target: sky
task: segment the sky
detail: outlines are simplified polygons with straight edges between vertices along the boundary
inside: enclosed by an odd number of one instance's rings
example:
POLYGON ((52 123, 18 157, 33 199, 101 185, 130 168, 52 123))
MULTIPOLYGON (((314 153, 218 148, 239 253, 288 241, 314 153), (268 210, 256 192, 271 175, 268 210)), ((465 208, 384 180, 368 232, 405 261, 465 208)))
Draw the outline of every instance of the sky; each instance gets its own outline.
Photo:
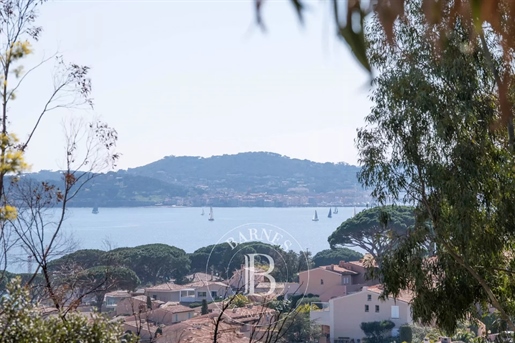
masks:
MULTIPOLYGON (((289 1, 267 0, 263 8, 266 33, 256 27, 253 0, 94 1, 50 1, 41 7, 37 24, 43 27, 43 36, 34 46, 35 53, 23 62, 26 70, 43 59, 57 52, 67 61, 89 66, 93 86, 94 110, 88 112, 68 109, 47 113, 26 154, 33 171, 44 169, 55 170, 63 166, 63 121, 78 116, 99 117, 118 131, 118 150, 122 155, 117 168, 125 169, 143 165, 170 155, 210 156, 250 151, 269 151, 293 157, 321 162, 338 162, 357 163, 357 152, 354 142, 357 128, 364 125, 363 119, 370 109, 368 76, 354 59, 347 47, 336 39, 329 4, 323 1, 309 1, 304 25, 300 24, 289 1)), ((52 89, 54 62, 50 61, 27 77, 10 109, 9 117, 13 130, 22 138, 26 137, 52 89)))

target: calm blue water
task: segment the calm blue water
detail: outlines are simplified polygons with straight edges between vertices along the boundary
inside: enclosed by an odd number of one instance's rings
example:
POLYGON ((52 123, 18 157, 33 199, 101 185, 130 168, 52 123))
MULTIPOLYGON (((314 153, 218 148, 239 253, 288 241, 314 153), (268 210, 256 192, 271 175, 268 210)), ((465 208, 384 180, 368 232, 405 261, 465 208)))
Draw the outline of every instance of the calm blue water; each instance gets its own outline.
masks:
MULTIPOLYGON (((93 248, 104 249, 103 240, 107 239, 114 243, 115 247, 129 247, 143 244, 156 243, 163 243, 175 246, 183 249, 187 252, 192 252, 201 247, 216 243, 229 231, 241 225, 252 223, 261 223, 273 225, 282 229, 295 238, 299 243, 291 246, 293 250, 300 251, 299 245, 313 253, 329 248, 327 238, 342 222, 353 215, 354 208, 339 208, 339 214, 333 215, 332 219, 327 218, 328 208, 213 208, 215 221, 208 221, 208 208, 204 208, 206 215, 200 216, 202 208, 144 207, 140 208, 100 208, 100 214, 93 215, 90 208, 71 208, 65 224, 65 231, 70 233, 80 242, 80 248, 93 248), (320 220, 313 223, 312 218, 316 209, 320 220)), ((357 212, 362 209, 355 208, 357 212)))
MULTIPOLYGON (((320 207, 316 208, 213 208, 215 221, 208 221, 208 208, 204 208, 205 216, 201 215, 202 208, 154 207, 142 207, 138 208, 100 208, 98 214, 91 214, 91 208, 69 208, 62 231, 65 236, 71 235, 78 244, 77 249, 108 249, 104 243, 107 239, 111 244, 111 248, 128 247, 153 243, 162 243, 175 246, 190 253, 201 247, 226 241, 231 235, 238 241, 238 232, 248 233, 248 228, 267 229, 279 233, 286 237, 275 242, 279 245, 283 244, 287 239, 293 242, 288 248, 298 252, 307 249, 314 254, 330 247, 326 239, 341 223, 353 215, 354 208, 339 208, 339 214, 334 214, 332 219, 327 218, 329 208, 320 207), (318 211, 319 222, 312 221, 315 209, 318 211), (252 223, 260 223, 245 226, 252 223)), ((20 248, 12 252, 15 258, 10 260, 8 270, 15 272, 27 272, 27 262, 13 262, 16 258, 20 260, 27 256, 20 248)), ((355 208, 358 213, 363 208, 355 208)))

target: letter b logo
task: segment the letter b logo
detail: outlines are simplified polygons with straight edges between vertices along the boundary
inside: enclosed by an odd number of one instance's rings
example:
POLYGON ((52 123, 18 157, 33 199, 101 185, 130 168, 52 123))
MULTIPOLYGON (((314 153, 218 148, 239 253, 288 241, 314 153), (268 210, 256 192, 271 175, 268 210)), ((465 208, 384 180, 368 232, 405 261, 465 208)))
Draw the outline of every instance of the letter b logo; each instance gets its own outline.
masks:
POLYGON ((259 278, 261 276, 269 280, 270 286, 270 290, 264 295, 269 295, 274 293, 276 286, 274 277, 269 274, 274 270, 274 261, 272 257, 266 254, 249 254, 244 256, 245 258, 245 294, 249 295, 253 295, 255 291, 255 287, 259 282, 261 278, 259 278), (268 269, 265 271, 259 268, 256 269, 255 264, 255 256, 260 256, 265 257, 268 261, 268 269), (256 284, 256 276, 258 276, 258 282, 256 284))

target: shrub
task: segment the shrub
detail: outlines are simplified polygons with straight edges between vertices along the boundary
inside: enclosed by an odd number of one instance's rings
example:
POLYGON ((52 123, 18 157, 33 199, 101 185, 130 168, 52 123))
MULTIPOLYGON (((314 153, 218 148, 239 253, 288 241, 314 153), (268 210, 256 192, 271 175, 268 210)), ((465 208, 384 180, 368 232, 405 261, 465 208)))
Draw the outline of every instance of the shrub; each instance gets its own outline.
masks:
POLYGON ((395 323, 386 319, 385 321, 378 322, 380 321, 369 322, 365 322, 361 323, 360 327, 363 331, 367 337, 367 341, 370 343, 382 343, 386 341, 386 338, 390 336, 391 330, 395 327, 395 323))
POLYGON ((413 333, 411 327, 408 325, 401 325, 399 329, 399 337, 400 341, 404 343, 404 342, 411 343, 413 339, 413 333))
POLYGON ((297 302, 296 306, 300 306, 304 304, 310 304, 314 302, 321 302, 320 298, 316 297, 306 297, 297 301, 297 302))
MULTIPOLYGON (((64 343, 72 342, 93 343, 101 342, 106 343, 119 343, 124 332, 118 323, 111 322, 106 318, 98 314, 93 314, 90 318, 74 313, 67 314, 65 321, 59 317, 52 317, 44 318, 38 308, 31 303, 28 290, 22 286, 20 278, 15 278, 7 286, 9 296, 0 299, 0 306, 3 310, 0 316, 0 324, 3 329, 0 343, 19 342, 64 343)), ((136 338, 131 335, 126 335, 125 342, 136 342, 136 338)))
POLYGON ((208 305, 206 300, 204 298, 202 301, 201 315, 209 314, 208 313, 208 305))

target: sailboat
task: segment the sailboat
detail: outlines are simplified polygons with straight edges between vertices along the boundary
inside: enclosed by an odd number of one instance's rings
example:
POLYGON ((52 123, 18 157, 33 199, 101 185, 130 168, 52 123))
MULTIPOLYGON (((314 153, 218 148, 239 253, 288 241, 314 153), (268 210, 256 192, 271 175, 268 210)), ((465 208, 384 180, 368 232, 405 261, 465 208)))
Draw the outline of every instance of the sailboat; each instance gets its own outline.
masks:
POLYGON ((356 214, 356 207, 354 207, 353 216, 357 215, 356 214))
POLYGON ((338 209, 339 208, 335 207, 333 213, 334 214, 338 214, 338 209))
POLYGON ((319 221, 316 209, 315 212, 313 219, 311 220, 313 221, 319 221))
POLYGON ((328 214, 328 218, 332 218, 332 210, 331 207, 328 214))
POLYGON ((209 216, 208 220, 210 221, 214 221, 213 210, 211 206, 210 209, 209 216))
POLYGON ((202 209, 201 215, 203 216, 205 213, 204 214, 204 209, 202 209))
POLYGON ((98 214, 99 213, 98 206, 94 206, 92 210, 92 214, 98 214))

